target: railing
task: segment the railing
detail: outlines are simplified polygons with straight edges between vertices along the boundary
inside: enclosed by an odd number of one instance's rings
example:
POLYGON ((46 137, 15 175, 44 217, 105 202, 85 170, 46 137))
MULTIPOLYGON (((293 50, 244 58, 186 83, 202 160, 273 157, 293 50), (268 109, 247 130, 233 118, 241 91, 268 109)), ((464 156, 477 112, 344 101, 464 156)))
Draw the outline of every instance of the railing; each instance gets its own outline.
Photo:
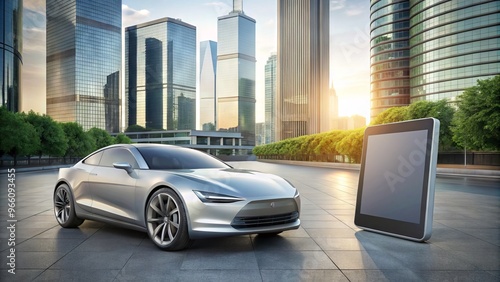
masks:
POLYGON ((441 164, 462 164, 462 165, 466 162, 467 165, 475 165, 496 166, 500 166, 500 152, 467 152, 465 155, 465 152, 443 152, 438 154, 438 163, 441 164))
POLYGON ((34 157, 17 157, 15 161, 14 158, 8 156, 4 156, 0 158, 0 167, 5 168, 14 167, 34 167, 41 166, 64 165, 69 165, 74 164, 82 159, 78 157, 45 157, 39 158, 38 156, 34 157))

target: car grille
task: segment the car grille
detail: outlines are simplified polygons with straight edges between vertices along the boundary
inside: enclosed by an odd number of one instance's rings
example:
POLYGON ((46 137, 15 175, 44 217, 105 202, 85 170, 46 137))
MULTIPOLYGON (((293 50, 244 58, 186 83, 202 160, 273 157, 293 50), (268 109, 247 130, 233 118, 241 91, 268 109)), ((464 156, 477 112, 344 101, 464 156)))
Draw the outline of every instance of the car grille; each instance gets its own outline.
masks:
POLYGON ((231 225, 236 229, 245 228, 250 228, 270 226, 278 225, 295 222, 299 217, 299 213, 297 211, 289 213, 269 216, 255 216, 239 217, 235 217, 231 225))

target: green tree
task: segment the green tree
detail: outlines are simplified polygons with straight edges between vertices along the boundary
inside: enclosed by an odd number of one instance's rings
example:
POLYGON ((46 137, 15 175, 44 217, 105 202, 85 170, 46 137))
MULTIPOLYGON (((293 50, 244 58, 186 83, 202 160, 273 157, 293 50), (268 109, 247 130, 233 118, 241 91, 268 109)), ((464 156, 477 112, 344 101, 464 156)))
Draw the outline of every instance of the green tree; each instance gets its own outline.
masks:
POLYGON ((17 165, 17 156, 28 155, 34 154, 40 145, 40 139, 34 127, 23 119, 22 115, 18 113, 13 113, 9 111, 4 107, 0 107, 0 152, 3 154, 8 154, 14 158, 14 165, 17 165))
POLYGON ((404 121, 409 119, 408 114, 408 106, 403 106, 401 107, 393 107, 386 110, 379 114, 371 123, 371 125, 376 125, 389 123, 396 122, 404 121))
POLYGON ((145 128, 141 126, 136 124, 137 125, 131 125, 124 131, 127 132, 142 132, 151 131, 151 129, 145 128))
POLYGON ((446 150, 454 147, 454 143, 452 138, 453 134, 451 128, 453 118, 455 111, 448 102, 447 100, 440 100, 435 102, 433 101, 419 101, 412 104, 408 107, 408 115, 409 119, 417 119, 421 118, 434 117, 440 121, 440 125, 439 150, 446 150))
POLYGON ((44 115, 39 115, 32 111, 31 111, 26 115, 24 116, 25 120, 34 127, 40 139, 40 145, 37 149, 35 153, 41 158, 42 155, 57 156, 64 156, 67 148, 67 142, 66 137, 62 128, 60 124, 54 121, 50 116, 44 115))
POLYGON ((336 149, 340 154, 347 155, 351 163, 360 163, 362 154, 362 150, 365 127, 353 130, 349 130, 346 134, 336 145, 336 149))
POLYGON ((95 145, 93 149, 94 150, 95 150, 114 144, 114 140, 107 131, 94 127, 87 131, 87 132, 94 141, 95 145))
POLYGON ((62 123, 62 127, 65 133, 68 143, 68 147, 65 156, 74 157, 83 157, 90 153, 93 149, 95 145, 92 139, 89 134, 88 134, 83 130, 82 126, 75 122, 69 122, 65 123, 62 123))
POLYGON ((132 142, 132 141, 129 137, 122 133, 119 133, 114 139, 114 144, 131 144, 132 142))
POLYGON ((500 74, 493 78, 477 81, 477 85, 466 89, 458 98, 458 108, 453 121, 453 140, 461 146, 475 150, 500 150, 500 74))

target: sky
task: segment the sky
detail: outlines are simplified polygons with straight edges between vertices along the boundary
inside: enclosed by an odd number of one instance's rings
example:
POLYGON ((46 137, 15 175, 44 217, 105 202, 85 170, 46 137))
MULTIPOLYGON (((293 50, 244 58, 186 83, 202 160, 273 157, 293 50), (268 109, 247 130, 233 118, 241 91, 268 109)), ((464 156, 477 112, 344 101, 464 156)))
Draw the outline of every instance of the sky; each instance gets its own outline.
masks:
MULTIPOLYGON (((362 115, 369 119, 370 96, 369 41, 369 0, 330 0, 330 84, 335 88, 339 102, 339 116, 362 115)), ((133 25, 165 17, 176 18, 197 27, 197 42, 208 40, 217 41, 217 17, 228 14, 232 9, 232 0, 122 0, 122 16, 123 28, 133 25)), ((33 110, 40 113, 46 113, 45 48, 46 21, 45 16, 45 0, 24 0, 23 21, 23 57, 21 111, 33 110)), ((264 122, 264 67, 269 56, 277 50, 277 2, 270 0, 243 0, 243 9, 246 15, 256 19, 256 122, 264 122)))

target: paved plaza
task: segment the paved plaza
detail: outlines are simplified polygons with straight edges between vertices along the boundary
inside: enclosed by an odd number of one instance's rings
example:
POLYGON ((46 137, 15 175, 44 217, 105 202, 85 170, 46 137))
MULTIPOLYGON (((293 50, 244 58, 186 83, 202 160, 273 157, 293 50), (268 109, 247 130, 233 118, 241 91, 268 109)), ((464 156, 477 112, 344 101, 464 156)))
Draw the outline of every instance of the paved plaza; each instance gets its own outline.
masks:
POLYGON ((0 213, 0 281, 239 281, 484 281, 500 281, 500 179, 439 175, 436 184, 433 235, 427 243, 418 243, 359 230, 353 222, 359 171, 255 162, 236 162, 230 164, 238 168, 247 168, 277 174, 291 181, 302 194, 301 229, 284 232, 276 237, 244 236, 198 240, 188 249, 180 252, 164 252, 155 247, 146 234, 89 220, 76 229, 61 229, 53 216, 52 203, 53 186, 57 178, 57 170, 16 173, 15 232, 7 228, 12 225, 7 220, 8 188, 7 174, 0 174, 0 213), (9 274, 10 238, 15 234, 15 275, 9 274))

